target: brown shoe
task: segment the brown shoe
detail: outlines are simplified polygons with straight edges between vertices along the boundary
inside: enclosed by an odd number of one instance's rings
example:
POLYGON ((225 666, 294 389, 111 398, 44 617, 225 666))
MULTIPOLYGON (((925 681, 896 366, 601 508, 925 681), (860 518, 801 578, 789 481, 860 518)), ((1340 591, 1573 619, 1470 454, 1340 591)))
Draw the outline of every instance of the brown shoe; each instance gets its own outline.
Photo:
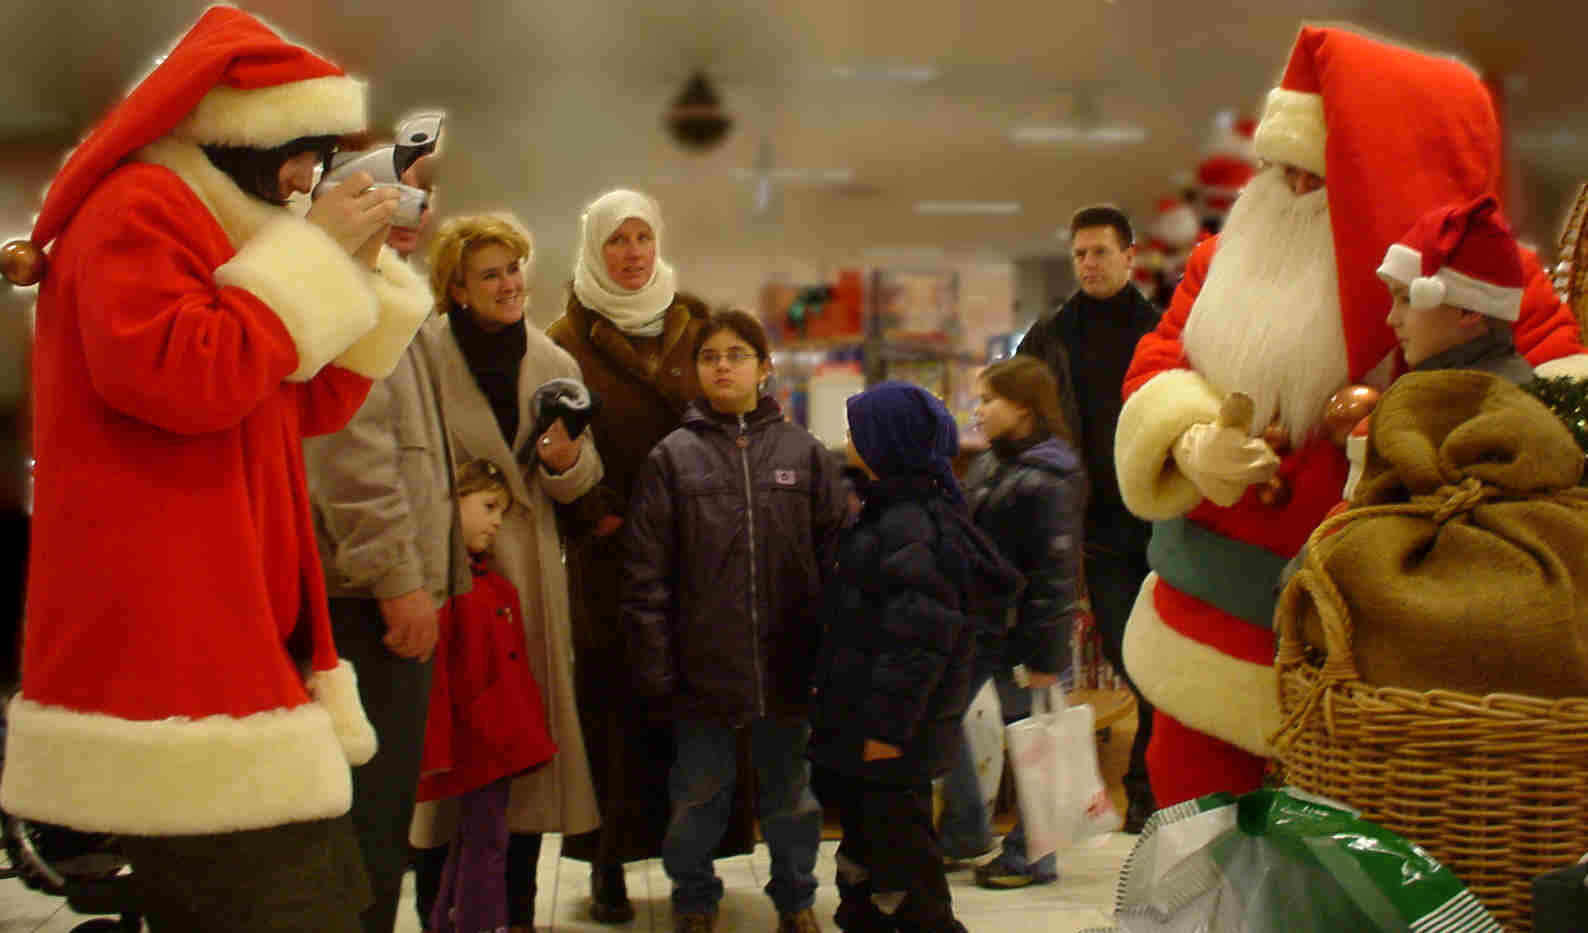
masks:
POLYGON ((698 912, 686 912, 675 915, 675 933, 713 933, 716 923, 717 915, 714 911, 710 913, 698 912))
POLYGON ((823 933, 812 908, 806 908, 790 913, 780 913, 777 933, 823 933))

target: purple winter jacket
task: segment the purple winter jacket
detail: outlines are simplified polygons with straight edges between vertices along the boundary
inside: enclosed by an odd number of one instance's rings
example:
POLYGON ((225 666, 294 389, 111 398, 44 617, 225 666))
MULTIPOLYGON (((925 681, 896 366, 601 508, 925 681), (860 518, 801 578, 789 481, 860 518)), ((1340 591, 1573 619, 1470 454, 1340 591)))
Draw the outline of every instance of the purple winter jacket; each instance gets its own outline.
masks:
POLYGON ((754 411, 741 417, 716 413, 703 399, 691 403, 680 426, 650 452, 633 491, 623 533, 622 613, 630 647, 630 665, 647 714, 663 718, 694 718, 739 723, 764 715, 804 715, 808 708, 819 636, 823 568, 846 515, 837 459, 803 428, 785 420, 778 402, 764 395, 754 411))

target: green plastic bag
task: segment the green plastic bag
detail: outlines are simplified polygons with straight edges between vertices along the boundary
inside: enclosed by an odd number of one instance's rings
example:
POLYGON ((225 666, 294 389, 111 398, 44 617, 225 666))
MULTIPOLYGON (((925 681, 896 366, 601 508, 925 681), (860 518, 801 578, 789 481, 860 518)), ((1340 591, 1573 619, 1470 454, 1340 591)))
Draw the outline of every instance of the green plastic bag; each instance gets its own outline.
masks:
POLYGON ((1162 810, 1150 819, 1122 869, 1115 904, 1116 933, 1499 933, 1502 929, 1462 883, 1424 850, 1336 802, 1287 788, 1258 790, 1242 796, 1218 793, 1162 810))

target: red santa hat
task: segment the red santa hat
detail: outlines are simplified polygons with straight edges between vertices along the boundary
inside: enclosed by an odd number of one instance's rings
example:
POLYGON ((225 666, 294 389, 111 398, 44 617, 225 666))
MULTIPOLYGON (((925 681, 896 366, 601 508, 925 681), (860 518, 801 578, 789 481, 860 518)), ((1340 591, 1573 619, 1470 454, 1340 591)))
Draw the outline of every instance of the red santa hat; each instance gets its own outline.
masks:
POLYGON ((1441 207, 1423 216, 1398 242, 1390 246, 1377 272, 1385 281, 1408 287, 1411 307, 1423 309, 1446 304, 1507 321, 1518 319, 1525 281, 1521 256, 1512 232, 1493 195, 1485 195, 1466 203, 1441 207))
POLYGON ((1240 192, 1257 171, 1257 157, 1252 140, 1257 124, 1250 118, 1239 118, 1215 134, 1202 161, 1198 163, 1195 173, 1197 195, 1204 214, 1218 218, 1226 216, 1240 192))
POLYGON ((1277 95, 1273 95, 1255 137, 1256 150, 1263 158, 1295 165, 1324 177, 1333 232, 1339 290, 1351 380, 1358 381, 1396 348, 1395 336, 1385 321, 1383 285, 1376 273, 1387 250, 1422 215, 1442 205, 1465 202, 1496 189, 1501 165, 1501 137, 1491 97, 1476 73, 1463 64, 1336 28, 1303 27, 1294 45, 1277 95))
POLYGON ((167 135, 193 143, 272 148, 303 136, 348 134, 365 128, 365 87, 330 62, 301 47, 287 43, 258 20, 239 9, 218 6, 208 9, 162 61, 97 125, 71 155, 51 185, 33 229, 31 241, 40 248, 47 246, 65 227, 84 199, 114 167, 133 152, 167 135))
POLYGON ((1149 236, 1171 251, 1186 249, 1194 245, 1201 230, 1200 221, 1189 203, 1178 197, 1162 197, 1156 204, 1153 218, 1148 229, 1149 236))

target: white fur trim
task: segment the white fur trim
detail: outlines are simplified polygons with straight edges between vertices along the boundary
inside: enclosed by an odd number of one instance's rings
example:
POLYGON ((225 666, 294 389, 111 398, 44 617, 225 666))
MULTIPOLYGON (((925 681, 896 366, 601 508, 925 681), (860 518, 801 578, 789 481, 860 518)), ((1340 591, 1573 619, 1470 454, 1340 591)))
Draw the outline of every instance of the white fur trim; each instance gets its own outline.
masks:
POLYGON ((1451 267, 1447 266, 1438 270, 1434 278, 1442 284, 1444 293, 1442 304, 1476 312, 1496 319, 1515 322, 1519 316, 1523 291, 1522 287, 1508 287, 1495 284, 1467 275, 1451 267))
POLYGON ((44 705, 19 697, 8 704, 6 762, 0 785, 0 808, 21 817, 94 831, 147 835, 179 835, 237 831, 338 816, 348 811, 351 799, 350 769, 326 709, 313 703, 236 718, 224 716, 138 721, 44 705))
POLYGON ((329 714, 339 742, 349 763, 361 766, 372 759, 377 749, 376 734, 363 709, 357 687, 356 671, 349 661, 341 660, 336 668, 326 671, 315 671, 306 680, 305 685, 310 694, 329 714))
POLYGON ((1133 514, 1152 521, 1182 516, 1200 503, 1203 495, 1178 468, 1172 457, 1173 444, 1187 428, 1196 423, 1217 421, 1220 405, 1219 396, 1202 376, 1191 370, 1166 370, 1142 385, 1123 405, 1115 437, 1115 460, 1123 502, 1133 514))
POLYGON ((1413 280, 1421 275, 1421 252, 1401 243, 1394 243, 1389 247, 1377 273, 1380 278, 1402 286, 1408 286, 1413 280))
POLYGON ((1232 657, 1175 631, 1157 614, 1153 592, 1159 581, 1157 573, 1149 573, 1141 588, 1125 630, 1123 646, 1124 661, 1133 681, 1152 705, 1190 727, 1213 736, 1261 757, 1273 757, 1274 751, 1268 740, 1282 724, 1277 675, 1272 665, 1258 665, 1232 657))
POLYGON ((1254 135, 1254 147, 1258 156, 1269 161, 1296 166, 1319 176, 1326 176, 1325 142, 1327 133, 1321 94, 1294 91, 1276 87, 1268 95, 1264 115, 1254 135))
POLYGON ((369 273, 360 267, 344 249, 316 225, 290 215, 274 220, 238 249, 234 257, 215 271, 215 279, 220 285, 240 287, 254 294, 278 315, 297 347, 300 363, 288 381, 306 381, 377 324, 377 301, 369 283, 369 273))
POLYGON ((1413 309, 1424 310, 1435 308, 1445 303, 1446 289, 1444 282, 1436 276, 1422 276, 1412 279, 1408 291, 1408 302, 1413 309))
POLYGON ((232 179, 214 165, 197 145, 167 136, 139 150, 134 156, 137 160, 162 166, 175 173, 200 200, 225 232, 234 249, 247 242, 264 226, 289 214, 288 210, 248 194, 238 187, 232 179))
POLYGON ((178 138, 200 144, 273 148, 303 136, 342 135, 362 130, 366 125, 365 84, 348 76, 326 76, 262 88, 244 90, 223 85, 211 89, 171 133, 178 138))
POLYGON ((1578 353, 1549 360, 1534 367, 1535 375, 1540 378, 1568 377, 1579 380, 1588 380, 1588 354, 1578 353))
POLYGON ((384 379, 393 371, 413 336, 429 316, 434 303, 427 283, 391 250, 383 246, 371 281, 378 304, 378 318, 375 327, 357 340, 335 360, 337 364, 374 380, 384 379))

